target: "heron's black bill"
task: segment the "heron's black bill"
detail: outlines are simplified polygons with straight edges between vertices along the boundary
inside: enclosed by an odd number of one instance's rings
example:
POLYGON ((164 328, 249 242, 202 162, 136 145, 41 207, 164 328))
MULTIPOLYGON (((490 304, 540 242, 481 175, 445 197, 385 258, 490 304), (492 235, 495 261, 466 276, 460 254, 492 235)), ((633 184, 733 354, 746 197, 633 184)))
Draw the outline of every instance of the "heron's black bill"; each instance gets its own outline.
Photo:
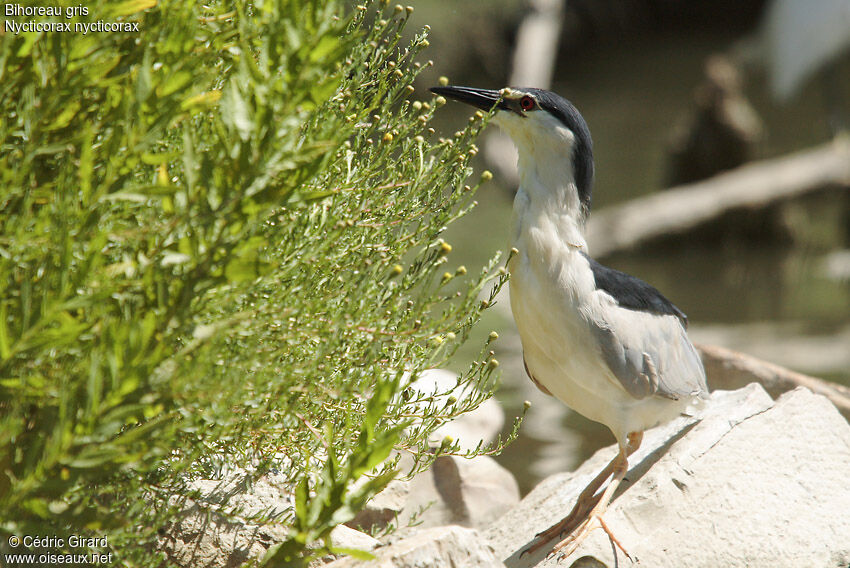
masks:
POLYGON ((501 99, 501 92, 498 90, 492 90, 455 86, 447 86, 443 87, 436 87, 429 89, 434 93, 452 99, 469 104, 485 111, 490 111, 497 103, 501 109, 509 109, 501 99))

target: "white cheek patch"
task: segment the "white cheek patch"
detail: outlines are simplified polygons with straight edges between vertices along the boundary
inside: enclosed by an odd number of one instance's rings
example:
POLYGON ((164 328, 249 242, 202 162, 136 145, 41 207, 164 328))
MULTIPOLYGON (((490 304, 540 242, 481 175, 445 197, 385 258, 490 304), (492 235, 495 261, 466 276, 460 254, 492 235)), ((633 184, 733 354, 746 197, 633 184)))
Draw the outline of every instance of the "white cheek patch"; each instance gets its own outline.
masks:
POLYGON ((575 134, 557 119, 545 111, 541 110, 536 110, 521 116, 511 111, 499 111, 493 118, 493 122, 507 133, 513 140, 521 152, 525 152, 531 155, 537 155, 541 153, 553 153, 557 155, 570 156, 575 140, 575 134))

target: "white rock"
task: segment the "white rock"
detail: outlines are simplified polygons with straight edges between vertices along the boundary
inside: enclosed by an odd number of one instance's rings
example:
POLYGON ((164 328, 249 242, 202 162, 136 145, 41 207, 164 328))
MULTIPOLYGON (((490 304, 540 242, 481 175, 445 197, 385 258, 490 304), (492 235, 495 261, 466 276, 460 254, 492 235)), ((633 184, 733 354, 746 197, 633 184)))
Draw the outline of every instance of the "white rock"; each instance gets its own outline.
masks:
POLYGON ((381 542, 369 535, 344 525, 339 525, 331 531, 331 541, 334 547, 360 550, 365 551, 371 551, 380 546, 381 542))
POLYGON ((429 527, 453 524, 476 528, 486 527, 519 502, 520 495, 517 483, 513 475, 489 456, 480 456, 469 459, 451 456, 437 458, 430 469, 415 476, 410 483, 410 494, 399 518, 402 528, 412 516, 420 526, 429 527))
MULTIPOLYGON (((847 474, 850 470, 850 426, 827 399, 800 388, 772 403, 759 385, 752 385, 736 391, 714 393, 700 422, 679 420, 646 433, 642 448, 630 461, 631 469, 605 516, 606 523, 639 564, 652 567, 709 566, 740 567, 749 566, 847 566, 850 560, 850 493, 847 489, 847 474)), ((595 530, 575 554, 568 559, 546 558, 547 549, 520 558, 520 552, 531 542, 535 534, 560 520, 571 508, 576 495, 614 454, 614 447, 599 452, 574 473, 550 477, 484 534, 507 566, 570 566, 575 559, 589 554, 610 566, 615 564, 611 544, 603 531, 595 530)), ((620 553, 620 567, 630 562, 620 553)))
POLYGON ((359 561, 350 557, 337 560, 325 566, 328 568, 350 568, 356 566, 367 566, 371 568, 436 568, 441 567, 486 568, 504 568, 504 564, 496 558, 491 547, 484 543, 480 535, 474 530, 456 526, 447 526, 421 530, 391 545, 371 551, 377 558, 369 561, 359 561))

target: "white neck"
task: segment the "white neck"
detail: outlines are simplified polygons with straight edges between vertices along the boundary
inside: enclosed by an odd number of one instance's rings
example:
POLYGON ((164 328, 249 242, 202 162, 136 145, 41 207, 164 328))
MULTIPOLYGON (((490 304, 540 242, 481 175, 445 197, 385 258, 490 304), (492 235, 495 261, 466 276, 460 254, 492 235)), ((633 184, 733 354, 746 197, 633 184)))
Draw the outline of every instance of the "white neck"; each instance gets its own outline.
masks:
POLYGON ((570 161, 556 156, 535 156, 533 160, 529 155, 521 153, 518 163, 520 185, 514 203, 512 239, 515 247, 525 233, 524 245, 549 247, 561 244, 570 248, 587 252, 587 245, 584 235, 584 219, 570 161), (547 235, 546 242, 542 244, 528 232, 544 230, 547 235), (540 163, 547 164, 547 168, 538 168, 540 163))

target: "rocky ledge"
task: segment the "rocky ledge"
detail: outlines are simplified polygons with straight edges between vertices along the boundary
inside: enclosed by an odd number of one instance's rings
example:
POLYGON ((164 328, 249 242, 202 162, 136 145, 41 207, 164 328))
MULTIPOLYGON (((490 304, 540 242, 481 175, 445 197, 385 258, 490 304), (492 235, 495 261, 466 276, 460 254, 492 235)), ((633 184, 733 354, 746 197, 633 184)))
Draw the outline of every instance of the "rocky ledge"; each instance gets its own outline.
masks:
MULTIPOLYGON (((850 492, 847 488, 847 475, 850 470, 850 426, 829 400, 801 387, 772 400, 760 385, 752 384, 735 391, 715 391, 698 417, 684 417, 647 432, 640 450, 630 458, 630 469, 605 515, 606 523, 633 558, 614 550, 604 531, 596 530, 570 558, 548 557, 546 548, 533 555, 521 554, 539 531, 546 529, 568 513, 581 490, 615 454, 616 447, 603 448, 573 472, 554 475, 544 480, 521 501, 513 477, 487 456, 473 459, 441 458, 432 469, 409 482, 395 482, 347 527, 338 527, 333 536, 338 545, 370 550, 376 559, 362 563, 351 558, 323 559, 325 568, 350 568, 354 566, 418 567, 522 568, 539 566, 606 567, 636 565, 658 567, 850 566, 850 492), (392 522, 404 527, 408 516, 427 503, 432 503, 416 527, 401 529, 378 541, 354 529, 379 527, 392 522)), ((231 519, 221 523, 206 517, 171 536, 165 547, 177 563, 186 566, 234 566, 251 557, 256 557, 284 535, 283 527, 257 527, 231 519)), ((270 480, 256 484, 251 492, 236 497, 243 511, 274 508, 276 500, 289 500, 270 480)))
MULTIPOLYGON (((534 555, 520 555, 537 533, 558 521, 570 510, 579 492, 614 455, 616 447, 603 448, 574 472, 555 475, 541 482, 533 491, 494 522, 477 530, 444 527, 430 528, 389 545, 372 550, 378 566, 414 567, 435 566, 504 566, 511 568, 542 566, 588 567, 641 565, 654 567, 849 566, 850 558, 850 493, 847 489, 847 474, 850 470, 850 426, 828 399, 800 387, 773 401, 759 385, 752 384, 736 391, 716 391, 698 418, 683 418, 647 432, 641 449, 631 458, 627 480, 620 486, 605 517, 607 524, 633 558, 631 562, 620 552, 617 558, 605 532, 597 529, 570 558, 548 557, 545 549, 534 555)), ((356 566, 351 559, 340 559, 327 566, 335 568, 356 566)))

